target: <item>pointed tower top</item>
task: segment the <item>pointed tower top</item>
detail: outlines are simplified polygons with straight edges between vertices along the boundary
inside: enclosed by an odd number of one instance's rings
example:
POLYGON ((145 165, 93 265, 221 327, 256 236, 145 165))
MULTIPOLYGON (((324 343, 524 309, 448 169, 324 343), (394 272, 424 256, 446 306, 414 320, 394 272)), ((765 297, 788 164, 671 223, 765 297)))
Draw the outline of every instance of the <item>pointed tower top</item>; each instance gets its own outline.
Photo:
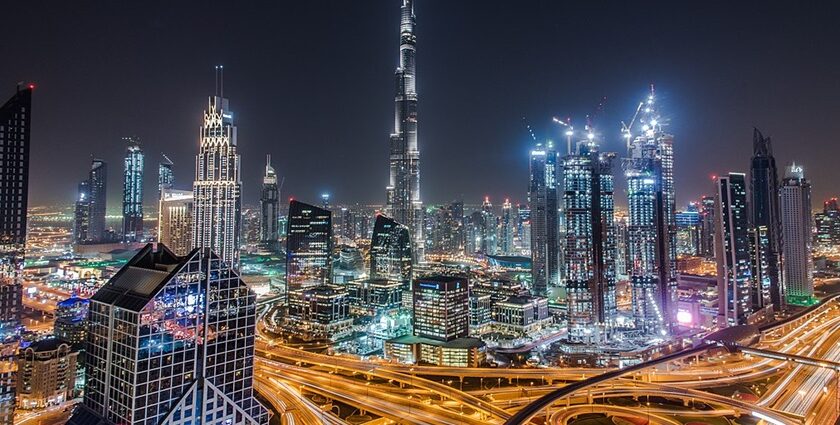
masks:
POLYGON ((768 137, 764 137, 760 130, 754 127, 753 140, 753 152, 754 157, 767 157, 773 155, 772 150, 771 139, 768 137))

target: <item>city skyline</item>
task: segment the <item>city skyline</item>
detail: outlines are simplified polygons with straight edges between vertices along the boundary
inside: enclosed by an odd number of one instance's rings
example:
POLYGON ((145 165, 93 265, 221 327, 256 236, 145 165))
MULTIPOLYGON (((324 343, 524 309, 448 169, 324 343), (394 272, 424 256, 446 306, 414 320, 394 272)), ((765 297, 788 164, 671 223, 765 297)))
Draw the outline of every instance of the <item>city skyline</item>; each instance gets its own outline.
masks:
MULTIPOLYGON (((621 152, 620 120, 630 117, 636 100, 650 81, 655 83, 671 115, 671 132, 676 135, 678 206, 713 191, 711 175, 747 171, 751 148, 750 135, 754 124, 774 139, 778 161, 803 163, 813 177, 815 205, 837 193, 821 182, 836 180, 840 171, 828 166, 816 147, 840 131, 830 120, 830 100, 838 95, 826 67, 811 66, 823 45, 836 31, 816 9, 781 11, 768 7, 756 14, 739 5, 726 16, 715 16, 710 9, 685 10, 709 21, 717 31, 697 37, 697 24, 659 20, 660 30, 639 29, 647 44, 636 54, 638 43, 622 40, 610 23, 643 13, 627 5, 593 17, 599 30, 581 43, 568 42, 580 23, 565 17, 558 21, 547 16, 562 16, 554 6, 535 2, 519 9, 492 3, 475 11, 468 3, 449 5, 427 2, 417 5, 423 47, 418 55, 423 101, 420 108, 424 162, 447 172, 425 171, 422 197, 429 205, 458 198, 472 204, 487 195, 498 205, 504 198, 523 203, 530 141, 522 121, 523 116, 541 138, 562 138, 551 116, 569 116, 580 125, 605 94, 609 99, 595 126, 604 135, 603 150, 621 152), (592 72, 559 70, 551 65, 571 54, 591 64, 592 72), (504 31, 470 31, 469 12, 504 31), (727 149, 733 154, 716 161, 703 155, 709 149, 727 149), (808 79, 791 79, 794 67, 805 66, 808 79), (783 29, 805 20, 810 24, 791 32, 783 29), (489 101, 494 92, 505 97, 505 102, 489 101), (466 167, 457 158, 474 157, 466 167), (489 37, 483 45, 475 37, 489 37)), ((305 23, 323 11, 308 5, 292 5, 288 15, 303 23, 287 22, 283 35, 315 37, 308 48, 280 40, 281 59, 262 62, 236 48, 236 41, 224 41, 221 49, 210 51, 183 30, 202 22, 181 4, 171 11, 128 14, 105 8, 81 19, 105 16, 126 28, 93 50, 104 50, 127 67, 124 78, 114 81, 115 65, 57 70, 40 58, 51 54, 41 49, 19 53, 15 70, 0 70, 5 81, 35 81, 43 111, 35 120, 55 124, 38 130, 44 143, 34 148, 32 206, 55 202, 71 204, 91 153, 116 165, 121 157, 120 138, 131 133, 141 137, 151 158, 170 151, 178 176, 191 176, 192 153, 198 142, 193 131, 200 122, 201 101, 213 81, 209 69, 219 62, 227 67, 228 94, 237 100, 242 139, 244 202, 253 204, 258 197, 264 154, 272 154, 289 195, 311 200, 328 190, 336 203, 386 203, 380 190, 388 172, 380 167, 358 167, 359 163, 379 163, 386 155, 394 89, 384 82, 393 76, 395 51, 398 4, 386 2, 368 11, 336 4, 325 25, 353 36, 338 58, 344 66, 341 78, 322 83, 323 64, 336 58, 315 52, 326 39, 305 23), (162 33, 144 46, 143 55, 119 48, 120 42, 137 43, 132 32, 150 28, 162 33), (315 160, 302 151, 313 144, 327 147, 322 163, 332 171, 319 177, 310 173, 315 160), (322 115, 313 111, 331 96, 341 105, 325 127, 322 115), (179 58, 161 41, 170 39, 190 52, 179 58), (169 101, 151 111, 143 106, 164 95, 169 101), (325 88, 303 95, 296 86, 311 87, 317 81, 325 88), (64 178, 48 185, 45 177, 58 168, 64 178), (154 67, 145 62, 172 61, 172 67, 154 67), (81 94, 76 87, 97 87, 81 94)), ((8 45, 42 46, 70 29, 55 21, 55 30, 35 26, 26 39, 8 45)), ((237 38, 264 49, 278 38, 257 25, 237 38)), ((99 33, 89 25, 82 32, 66 38, 78 44, 99 33)), ((119 185, 112 174, 108 203, 117 202, 119 185)), ((675 7, 654 7, 654 16, 673 16, 675 7)), ((89 58, 86 52, 78 60, 59 52, 54 55, 78 65, 89 58)), ((147 178, 145 192, 155 193, 154 180, 147 178)), ((571 4, 572 10, 600 10, 571 4)))

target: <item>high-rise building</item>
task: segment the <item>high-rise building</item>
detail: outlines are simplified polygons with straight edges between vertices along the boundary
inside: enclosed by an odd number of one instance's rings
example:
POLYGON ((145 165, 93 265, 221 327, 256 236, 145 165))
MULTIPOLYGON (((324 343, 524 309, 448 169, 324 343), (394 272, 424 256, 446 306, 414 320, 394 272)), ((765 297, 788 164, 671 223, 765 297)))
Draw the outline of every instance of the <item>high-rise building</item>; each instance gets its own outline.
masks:
POLYGON ((268 249, 274 251, 278 247, 279 239, 278 221, 279 213, 279 192, 276 173, 270 162, 270 155, 267 155, 260 200, 261 213, 260 226, 260 242, 268 249))
POLYGON ((715 233, 715 225, 716 221, 714 213, 715 211, 715 200, 714 196, 702 196, 700 203, 700 213, 701 217, 700 234, 700 255, 712 259, 715 255, 715 245, 714 241, 715 233))
POLYGON ((20 322, 21 292, 20 274, 23 268, 26 239, 29 175, 31 104, 33 85, 26 87, 18 86, 16 92, 0 109, 0 177, 0 253, 0 335, 7 335, 15 330, 20 322))
POLYGON ((515 240, 514 242, 518 251, 518 255, 531 257, 531 234, 530 209, 527 204, 519 204, 517 207, 517 219, 515 240))
POLYGON ((327 210, 315 206, 292 200, 289 207, 289 217, 286 242, 286 296, 290 306, 290 314, 295 315, 294 301, 302 299, 303 291, 312 288, 330 283, 330 278, 332 243, 332 226, 331 213, 327 210))
MULTIPOLYGON (((0 337, 11 337, 17 330, 20 320, 22 297, 21 273, 23 269, 26 239, 29 177, 29 170, 32 93, 33 85, 25 87, 19 85, 14 95, 0 107, 0 244, 0 337)), ((0 345, 0 423, 13 423, 15 404, 15 369, 13 365, 15 360, 16 343, 0 345)))
POLYGON ((837 198, 831 198, 824 202, 823 212, 815 214, 814 218, 816 227, 815 239, 815 243, 822 247, 832 247, 840 244, 840 209, 837 198))
POLYGON ((418 125, 415 57, 416 43, 413 0, 402 0, 400 31, 400 54, 399 65, 395 72, 396 84, 394 130, 390 137, 390 174, 389 183, 386 189, 387 204, 389 213, 397 222, 405 224, 411 230, 415 261, 422 261, 424 249, 422 202, 420 198, 420 164, 417 129, 418 125))
POLYGON ((76 244, 83 244, 89 241, 90 211, 90 181, 86 180, 79 183, 77 198, 75 204, 74 213, 73 242, 76 244))
POLYGON ((123 209, 123 225, 122 238, 124 242, 138 242, 143 240, 143 181, 144 155, 138 139, 134 137, 124 138, 128 145, 124 162, 123 209))
POLYGON ((702 219, 701 214, 697 209, 695 203, 690 203, 686 210, 676 212, 675 216, 675 220, 677 231, 677 256, 697 256, 700 254, 702 219))
POLYGON ((780 190, 780 205, 783 248, 783 268, 787 299, 791 303, 806 304, 812 301, 814 292, 813 275, 813 266, 811 254, 811 184, 804 176, 803 167, 794 164, 786 168, 786 172, 780 190))
POLYGON ((615 154, 599 153, 597 144, 591 140, 579 142, 576 153, 563 157, 563 208, 566 226, 565 239, 565 283, 567 295, 569 334, 569 341, 587 343, 595 342, 601 328, 611 326, 616 319, 616 282, 615 263, 616 253, 612 164, 615 154))
POLYGON ((383 279, 402 282, 404 291, 411 291, 410 285, 412 273, 411 240, 410 230, 393 219, 380 214, 376 217, 370 249, 370 279, 383 279))
POLYGON ((747 191, 745 174, 739 173, 730 173, 727 175, 718 177, 716 184, 716 246, 715 250, 717 262, 718 278, 719 314, 718 325, 722 327, 747 324, 749 316, 755 311, 752 302, 751 249, 747 203, 747 191))
POLYGON ((166 154, 162 154, 162 160, 159 164, 158 169, 158 198, 160 198, 164 189, 173 189, 175 180, 174 177, 174 163, 166 154))
POLYGON ((750 191, 749 213, 750 226, 755 229, 764 228, 766 243, 757 245, 756 249, 762 249, 760 256, 766 263, 766 272, 763 276, 770 284, 770 301, 778 309, 784 308, 784 299, 780 271, 781 230, 780 221, 778 175, 770 137, 764 137, 758 129, 754 129, 753 136, 753 155, 750 168, 750 191))
POLYGON ((237 130, 234 124, 234 115, 229 106, 229 102, 220 89, 217 95, 209 98, 208 107, 204 114, 204 122, 200 130, 200 148, 196 160, 196 176, 193 189, 194 201, 194 216, 192 247, 210 249, 235 269, 239 267, 239 247, 241 224, 241 196, 240 157, 237 151, 237 130))
POLYGON ((414 334, 417 336, 445 342, 467 337, 469 333, 470 316, 469 311, 469 292, 467 279, 462 277, 442 276, 432 276, 415 279, 413 292, 414 292, 413 310, 414 318, 414 334))
POLYGON ((557 153, 552 142, 548 141, 545 145, 539 144, 530 152, 530 181, 528 194, 529 198, 532 266, 532 290, 535 295, 546 296, 550 287, 560 286, 560 258, 558 234, 559 230, 558 213, 557 164, 557 153))
POLYGON ((628 216, 626 211, 615 211, 614 214, 616 249, 615 268, 617 280, 629 280, 629 273, 630 267, 628 244, 628 216))
POLYGON ((83 404, 75 410, 68 425, 111 424, 198 424, 211 425, 236 424, 268 424, 268 411, 255 399, 252 382, 256 316, 256 297, 227 262, 208 249, 195 249, 187 256, 179 257, 159 243, 156 252, 149 243, 91 298, 86 359, 87 379, 83 404))
POLYGON ((107 191, 107 163, 100 159, 94 158, 91 162, 91 166, 88 177, 90 194, 89 197, 89 218, 88 241, 93 243, 110 242, 107 230, 106 221, 107 191))
POLYGON ((159 201, 158 224, 158 241, 164 244, 177 255, 186 255, 191 251, 192 241, 192 227, 194 222, 193 213, 194 204, 192 191, 188 191, 164 188, 159 201))
POLYGON ((513 255, 516 253, 514 245, 514 236, 516 227, 515 216, 512 210, 512 205, 508 199, 505 200, 502 206, 502 213, 500 222, 499 237, 499 251, 504 255, 513 255))
POLYGON ((625 129, 624 135, 627 139, 630 158, 625 163, 625 173, 628 184, 629 221, 628 226, 628 245, 632 267, 631 282, 633 294, 634 319, 636 327, 647 333, 666 331, 674 323, 678 301, 677 294, 675 197, 673 178, 673 136, 665 132, 656 105, 655 93, 652 88, 640 111, 639 118, 643 124, 640 134, 634 138, 630 129, 625 129))

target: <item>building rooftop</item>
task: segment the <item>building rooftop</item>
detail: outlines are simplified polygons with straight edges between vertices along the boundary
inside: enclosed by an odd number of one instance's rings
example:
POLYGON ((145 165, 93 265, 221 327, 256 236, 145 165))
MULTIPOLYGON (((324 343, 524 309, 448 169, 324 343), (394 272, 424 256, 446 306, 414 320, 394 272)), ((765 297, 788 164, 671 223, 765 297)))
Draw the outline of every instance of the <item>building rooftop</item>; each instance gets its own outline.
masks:
POLYGON ((399 337, 386 341, 390 343, 407 344, 424 344, 433 346, 437 346, 445 348, 458 348, 462 349, 475 348, 480 348, 486 345, 481 339, 469 337, 461 338, 446 342, 413 335, 406 335, 401 337, 399 337))

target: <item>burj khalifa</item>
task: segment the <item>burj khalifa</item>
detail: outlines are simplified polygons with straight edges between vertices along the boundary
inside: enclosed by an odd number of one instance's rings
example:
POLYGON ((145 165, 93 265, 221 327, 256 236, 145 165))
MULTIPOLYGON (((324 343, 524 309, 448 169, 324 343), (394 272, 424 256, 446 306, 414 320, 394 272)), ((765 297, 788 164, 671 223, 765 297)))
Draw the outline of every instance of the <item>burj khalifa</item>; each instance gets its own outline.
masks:
POLYGON ((422 261, 424 249, 422 201, 420 199, 420 187, 419 154, 417 134, 417 102, 415 60, 416 45, 415 26, 415 18, 412 0, 402 0, 400 32, 400 54, 399 65, 395 73, 395 117, 394 130, 390 136, 390 179, 386 189, 388 212, 396 221, 407 226, 411 231, 413 248, 413 260, 417 262, 422 261))

